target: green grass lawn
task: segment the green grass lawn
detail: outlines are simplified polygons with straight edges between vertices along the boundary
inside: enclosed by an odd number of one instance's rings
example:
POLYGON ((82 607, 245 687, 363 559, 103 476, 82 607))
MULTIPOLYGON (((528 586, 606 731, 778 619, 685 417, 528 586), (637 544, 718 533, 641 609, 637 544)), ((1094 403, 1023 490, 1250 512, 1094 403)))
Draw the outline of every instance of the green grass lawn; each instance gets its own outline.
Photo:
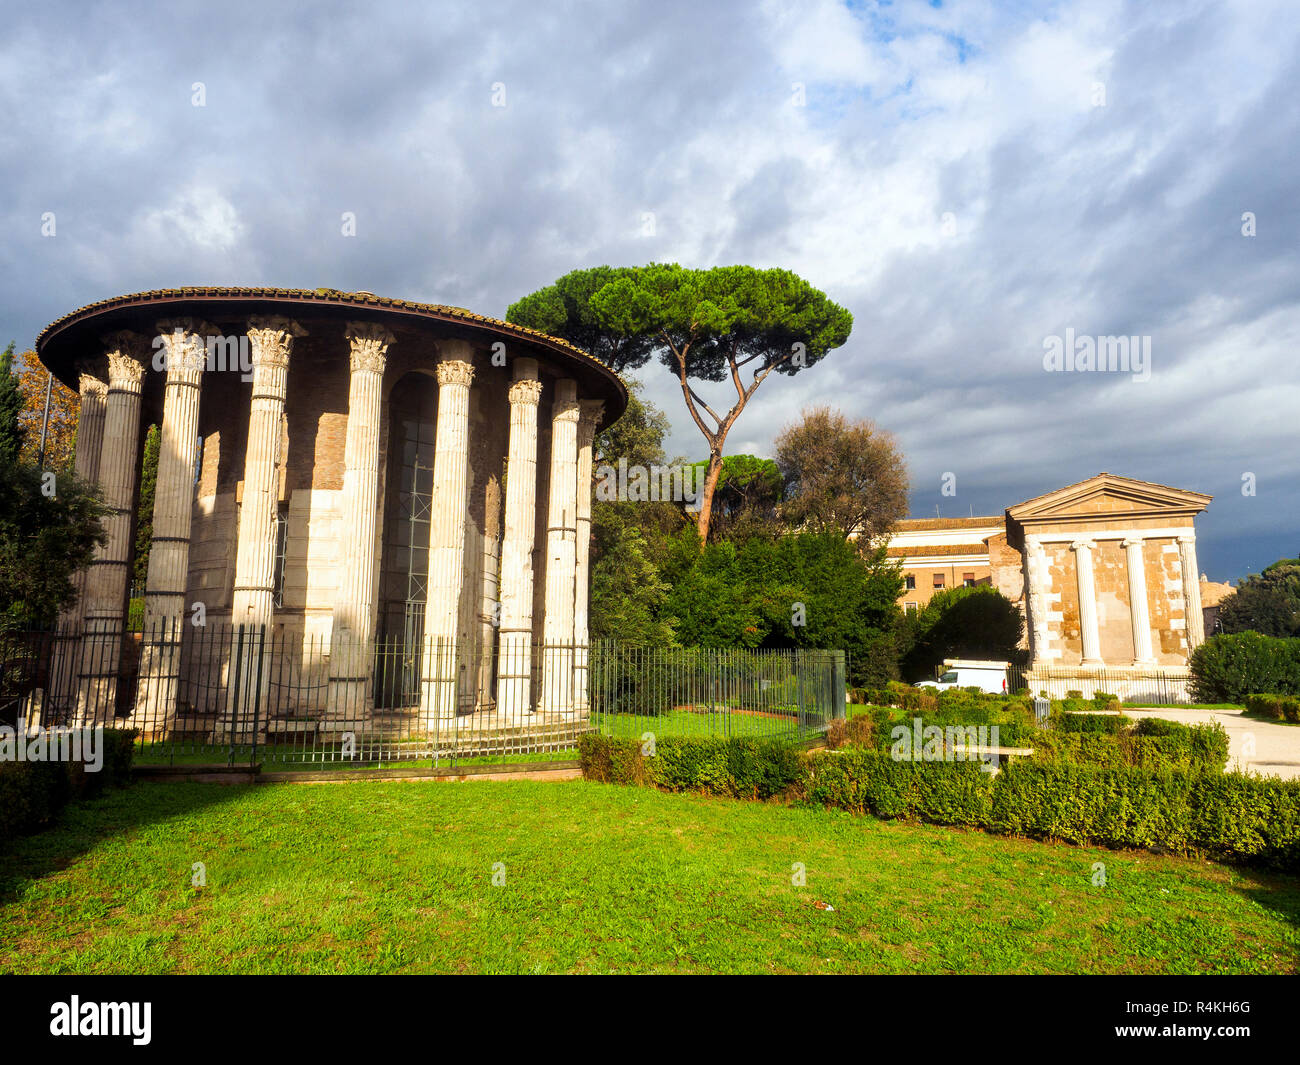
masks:
POLYGON ((67 811, 61 825, 0 852, 0 971, 29 973, 394 972, 1295 972, 1300 951, 1300 880, 1191 860, 1013 840, 962 830, 881 822, 820 810, 677 795, 583 782, 519 782, 458 785, 366 782, 232 787, 184 783, 139 785, 67 811), (206 888, 190 886, 194 862, 206 864, 206 888), (1093 862, 1105 862, 1107 886, 1092 887, 1093 862), (806 868, 806 887, 791 884, 794 862, 806 868), (493 886, 494 863, 503 863, 505 884, 493 886))

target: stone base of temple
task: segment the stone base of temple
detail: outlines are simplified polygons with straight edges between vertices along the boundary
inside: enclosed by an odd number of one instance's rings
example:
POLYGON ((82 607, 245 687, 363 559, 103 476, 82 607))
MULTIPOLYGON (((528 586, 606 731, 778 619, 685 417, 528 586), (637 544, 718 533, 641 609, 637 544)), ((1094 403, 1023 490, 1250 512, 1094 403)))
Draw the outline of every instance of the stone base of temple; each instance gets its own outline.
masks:
POLYGON ((1184 703, 1190 701, 1191 672, 1185 667, 1108 666, 1100 669, 1093 667, 1033 667, 1025 672, 1023 683, 1034 694, 1045 692, 1049 698, 1063 699, 1069 691, 1080 691, 1085 698, 1091 698, 1098 692, 1114 695, 1124 701, 1138 701, 1156 703, 1184 703))

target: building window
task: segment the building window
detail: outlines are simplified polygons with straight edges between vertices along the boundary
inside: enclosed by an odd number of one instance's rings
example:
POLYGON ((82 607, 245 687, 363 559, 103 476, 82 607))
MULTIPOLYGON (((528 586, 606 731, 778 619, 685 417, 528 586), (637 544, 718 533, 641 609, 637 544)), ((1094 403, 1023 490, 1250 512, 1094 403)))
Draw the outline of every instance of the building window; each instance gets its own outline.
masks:
POLYGON ((916 586, 916 579, 914 574, 905 574, 905 590, 914 590, 916 586))
POLYGON ((945 579, 943 573, 935 573, 933 577, 933 587, 937 589, 941 589, 945 587, 945 579))
POLYGON ((905 613, 915 613, 918 609, 918 603, 914 601, 905 602, 905 613))
POLYGON ((275 547, 273 591, 274 606, 278 609, 283 607, 287 550, 287 504, 279 504, 275 519, 275 547))
POLYGON ((963 573, 963 586, 968 588, 973 587, 976 585, 975 573, 963 573))

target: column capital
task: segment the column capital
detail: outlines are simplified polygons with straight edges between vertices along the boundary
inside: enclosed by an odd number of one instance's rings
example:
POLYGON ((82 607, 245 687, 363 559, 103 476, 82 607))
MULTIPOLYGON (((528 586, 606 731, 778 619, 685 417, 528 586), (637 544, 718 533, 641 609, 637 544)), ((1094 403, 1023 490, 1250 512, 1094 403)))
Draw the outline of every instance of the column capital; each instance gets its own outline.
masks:
POLYGON ((144 337, 134 332, 123 330, 108 335, 103 338, 109 365, 109 389, 139 392, 146 365, 149 361, 150 345, 144 337))
POLYGON ((1122 545, 1126 548, 1137 546, 1141 546, 1145 541, 1145 537, 1129 537, 1122 540, 1122 545))
POLYGON ((590 447, 593 441, 596 427, 603 413, 604 407, 603 401, 595 400, 579 400, 578 448, 590 447))
POLYGON ((254 316, 249 318, 247 333, 253 349, 252 355, 254 367, 264 366, 287 367, 294 338, 307 335, 307 331, 295 321, 281 316, 254 316))
POLYGON ((205 368, 208 343, 207 337, 221 336, 221 330, 212 323, 187 317, 158 320, 155 325, 157 332, 155 344, 160 341, 165 351, 163 364, 159 367, 155 357, 155 367, 169 373, 173 371, 182 376, 197 374, 205 368))
POLYGON ((79 392, 82 397, 91 396, 103 397, 107 394, 107 384, 99 378, 88 373, 82 372, 79 378, 79 392))
POLYGON ((345 324, 345 336, 350 346, 350 367, 352 372, 368 371, 383 374, 386 364, 386 353, 389 345, 395 341, 395 336, 389 329, 377 323, 350 321, 345 324))
POLYGON ((471 384, 474 376, 474 368, 471 362, 454 359, 442 359, 436 365, 436 374, 439 387, 454 385, 468 388, 471 384))
POLYGON ((521 379, 512 383, 508 392, 509 401, 512 406, 522 404, 538 406, 542 390, 542 384, 539 380, 521 379))
POLYGON ((1096 545, 1094 540, 1085 538, 1073 541, 1070 546, 1071 550, 1080 551, 1080 550, 1089 551, 1095 549, 1096 545))
POLYGON ((1193 544, 1197 541, 1194 533, 1185 533, 1177 535, 1176 540, 1179 544, 1193 544))

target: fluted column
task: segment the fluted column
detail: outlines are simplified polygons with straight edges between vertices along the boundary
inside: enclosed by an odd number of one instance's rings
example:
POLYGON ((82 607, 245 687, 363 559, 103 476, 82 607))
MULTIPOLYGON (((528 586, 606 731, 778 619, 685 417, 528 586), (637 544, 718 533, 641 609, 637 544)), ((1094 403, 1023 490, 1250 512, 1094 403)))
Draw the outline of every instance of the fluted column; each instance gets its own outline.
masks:
POLYGON ((1130 538, 1123 541, 1126 554, 1131 620, 1133 632, 1134 665, 1149 665, 1154 662, 1145 573, 1142 538, 1130 538))
POLYGON ((350 349, 350 376, 341 515, 341 525, 344 532, 343 572, 332 615, 328 725, 335 728, 363 718, 371 698, 369 687, 375 604, 375 546, 379 483, 380 429, 382 417, 382 387, 388 346, 395 340, 391 332, 379 324, 351 322, 345 327, 350 349))
POLYGON ((232 616, 235 629, 229 677, 229 726, 241 740, 251 739, 255 722, 266 722, 268 705, 271 628, 274 611, 274 566, 278 501, 278 466, 289 359, 294 338, 306 334, 298 324, 282 317, 255 317, 250 319, 248 333, 252 355, 253 377, 246 448, 242 499, 239 515, 232 616))
POLYGON ((531 654, 533 623, 533 581, 532 560, 536 523, 538 408, 542 386, 537 377, 537 362, 532 359, 521 358, 514 361, 514 382, 509 389, 510 419, 503 542, 501 548, 500 609, 498 652, 497 710, 505 721, 516 721, 531 708, 531 654))
POLYGON ((1096 544, 1090 540, 1079 540, 1070 545, 1076 556, 1080 627, 1082 646, 1082 666, 1099 666, 1103 664, 1101 657, 1092 560, 1092 551, 1096 544))
POLYGON ((164 347, 166 379, 150 551, 146 581, 144 631, 138 691, 131 725, 150 736, 168 731, 174 718, 180 669, 180 646, 187 580, 202 376, 205 365, 207 336, 218 335, 217 327, 187 319, 158 321, 157 328, 164 347))
POLYGON ((467 342, 444 342, 444 355, 437 364, 438 394, 433 487, 430 510, 430 538, 422 668, 421 718, 429 728, 439 719, 452 719, 456 715, 458 682, 457 631, 464 574, 465 532, 467 514, 469 393, 474 371, 467 342), (464 358, 450 357, 453 351, 464 358))
POLYGON ((588 690, 589 636, 588 625, 590 585, 589 569, 591 529, 593 445, 596 427, 603 413, 604 405, 602 401, 584 400, 580 402, 580 414, 577 431, 576 520, 574 598, 574 701, 579 714, 586 713, 589 705, 588 690))
POLYGON ((97 548, 87 577, 77 716, 81 723, 111 723, 115 712, 131 543, 131 513, 137 473, 140 403, 143 376, 150 354, 145 338, 124 330, 106 339, 109 376, 97 479, 108 512, 103 523, 106 541, 97 548))
MULTIPOLYGON (((75 598, 60 612, 54 678, 50 695, 55 705, 66 708, 75 705, 88 568, 82 568, 73 575, 75 598)), ((81 373, 79 383, 80 403, 76 434, 74 461, 74 475, 84 484, 96 483, 102 446, 108 386, 100 379, 88 373, 81 373)))
POLYGON ((1199 575, 1194 534, 1185 534, 1177 537, 1179 550, 1186 623, 1188 654, 1205 641, 1203 613, 1199 585, 1199 575))
POLYGON ((543 654, 540 709, 548 713, 568 714, 574 710, 573 676, 574 588, 576 557, 577 433, 580 412, 574 380, 565 379, 557 382, 552 414, 552 439, 547 526, 547 552, 543 628, 543 654))

